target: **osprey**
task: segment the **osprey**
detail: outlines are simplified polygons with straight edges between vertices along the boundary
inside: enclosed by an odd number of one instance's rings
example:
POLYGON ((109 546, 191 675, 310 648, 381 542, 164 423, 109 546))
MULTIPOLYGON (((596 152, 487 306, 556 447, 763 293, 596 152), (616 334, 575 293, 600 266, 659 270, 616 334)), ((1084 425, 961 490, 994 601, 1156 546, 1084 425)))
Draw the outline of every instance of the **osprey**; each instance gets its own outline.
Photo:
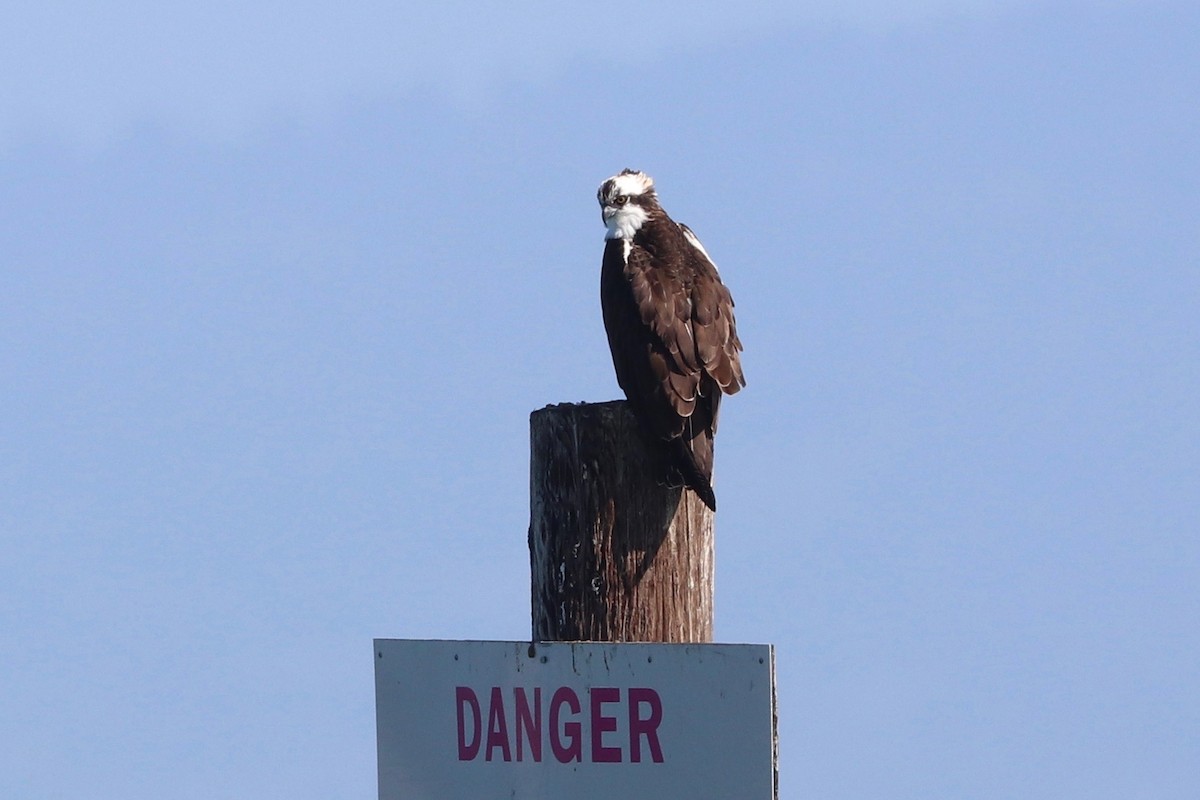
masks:
POLYGON ((690 228, 672 220, 659 204, 652 178, 641 172, 627 169, 603 182, 597 194, 607 232, 601 272, 601 299, 603 318, 617 378, 642 429, 666 444, 671 465, 709 508, 715 511, 716 501, 712 487, 713 443, 722 393, 734 394, 745 385, 739 356, 742 346, 736 332, 731 294, 721 282, 717 268, 690 228))

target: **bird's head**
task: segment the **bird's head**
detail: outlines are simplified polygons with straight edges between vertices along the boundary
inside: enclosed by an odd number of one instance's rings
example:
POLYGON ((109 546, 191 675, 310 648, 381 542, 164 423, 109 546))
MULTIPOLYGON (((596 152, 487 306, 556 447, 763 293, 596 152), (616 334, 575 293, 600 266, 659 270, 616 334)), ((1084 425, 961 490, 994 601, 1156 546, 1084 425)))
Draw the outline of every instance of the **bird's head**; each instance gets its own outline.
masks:
POLYGON ((602 218, 607 229, 606 239, 630 239, 658 207, 653 180, 643 172, 627 169, 601 183, 597 196, 602 212, 602 218))

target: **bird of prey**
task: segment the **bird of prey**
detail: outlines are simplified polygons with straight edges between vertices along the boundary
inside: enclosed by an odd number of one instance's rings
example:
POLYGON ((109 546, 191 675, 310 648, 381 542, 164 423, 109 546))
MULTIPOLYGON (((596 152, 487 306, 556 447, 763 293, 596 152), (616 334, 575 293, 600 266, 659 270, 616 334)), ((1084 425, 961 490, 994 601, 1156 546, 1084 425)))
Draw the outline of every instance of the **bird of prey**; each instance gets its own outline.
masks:
POLYGON ((736 330, 733 299, 706 250, 688 227, 672 220, 659 204, 652 178, 641 172, 627 169, 601 183, 597 195, 607 232, 601 272, 601 302, 604 322, 617 378, 643 431, 666 445, 670 465, 707 506, 715 511, 716 501, 712 487, 713 445, 722 393, 734 394, 745 385, 739 354, 742 349, 736 330))

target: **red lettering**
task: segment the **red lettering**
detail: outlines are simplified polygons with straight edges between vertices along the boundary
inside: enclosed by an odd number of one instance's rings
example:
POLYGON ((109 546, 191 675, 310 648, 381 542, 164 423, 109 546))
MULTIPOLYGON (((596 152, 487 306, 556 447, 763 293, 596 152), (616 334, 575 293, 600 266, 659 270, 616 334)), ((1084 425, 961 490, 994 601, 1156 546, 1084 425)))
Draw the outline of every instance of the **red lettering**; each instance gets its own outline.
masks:
POLYGON ((641 763, 641 737, 646 737, 653 763, 663 763, 663 757, 657 731, 662 721, 663 713, 661 700, 657 692, 650 688, 629 688, 628 696, 629 730, 631 763, 641 763), (639 708, 644 703, 650 706, 649 717, 641 718, 639 708))
POLYGON ((459 686, 455 689, 457 712, 458 747, 458 756, 460 761, 469 761, 474 759, 478 754, 482 739, 481 712, 478 700, 473 690, 468 687, 459 686), (473 718, 472 729, 473 740, 468 743, 465 728, 464 710, 469 706, 473 718))
POLYGON ((511 751, 507 734, 507 725, 505 717, 502 695, 500 687, 492 687, 489 705, 488 731, 485 757, 485 761, 492 761, 494 748, 498 747, 502 750, 503 761, 511 761, 511 751))
POLYGON ((513 740, 516 744, 516 761, 542 762, 544 737, 548 737, 553 757, 560 763, 583 762, 586 738, 590 763, 621 763, 627 754, 630 763, 641 763, 644 756, 655 763, 663 763, 664 756, 659 734, 664 715, 662 700, 656 690, 649 688, 591 687, 588 691, 588 715, 585 720, 580 694, 570 686, 557 687, 551 696, 547 720, 544 716, 543 687, 513 687, 511 720, 503 701, 509 687, 490 686, 486 723, 476 689, 458 685, 455 689, 458 761, 473 761, 483 754, 486 761, 513 761, 513 740), (626 718, 628 724, 629 750, 623 749, 626 718), (626 700, 626 717, 614 707, 626 700))
POLYGON ((523 740, 522 733, 524 732, 534 762, 541 762, 542 742, 541 738, 542 726, 542 713, 541 688, 533 688, 533 709, 530 708, 525 689, 518 687, 514 689, 516 712, 516 750, 518 763, 523 760, 523 740))
POLYGON ((560 727, 560 714, 563 705, 568 705, 572 714, 580 714, 581 705, 575 692, 569 687, 561 687, 554 693, 550 705, 550 740, 551 748, 557 760, 562 763, 582 760, 582 738, 580 722, 565 722, 560 727), (564 745, 560 734, 566 736, 568 744, 564 745))
POLYGON ((602 709, 603 704, 619 702, 620 696, 620 689, 610 687, 595 687, 590 690, 591 734, 591 758, 594 763, 612 763, 621 761, 621 749, 617 747, 604 747, 602 735, 606 732, 615 732, 617 727, 617 718, 613 716, 605 716, 602 709))

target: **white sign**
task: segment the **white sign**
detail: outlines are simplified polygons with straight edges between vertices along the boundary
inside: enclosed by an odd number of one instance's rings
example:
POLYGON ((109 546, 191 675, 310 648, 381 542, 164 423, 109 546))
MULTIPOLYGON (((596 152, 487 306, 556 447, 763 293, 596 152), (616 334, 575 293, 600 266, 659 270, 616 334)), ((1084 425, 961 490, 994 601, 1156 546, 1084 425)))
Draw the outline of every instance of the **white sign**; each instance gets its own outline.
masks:
POLYGON ((375 640, 379 796, 381 800, 506 800, 517 799, 692 800, 767 799, 775 797, 775 705, 773 651, 770 645, 557 643, 375 640))

